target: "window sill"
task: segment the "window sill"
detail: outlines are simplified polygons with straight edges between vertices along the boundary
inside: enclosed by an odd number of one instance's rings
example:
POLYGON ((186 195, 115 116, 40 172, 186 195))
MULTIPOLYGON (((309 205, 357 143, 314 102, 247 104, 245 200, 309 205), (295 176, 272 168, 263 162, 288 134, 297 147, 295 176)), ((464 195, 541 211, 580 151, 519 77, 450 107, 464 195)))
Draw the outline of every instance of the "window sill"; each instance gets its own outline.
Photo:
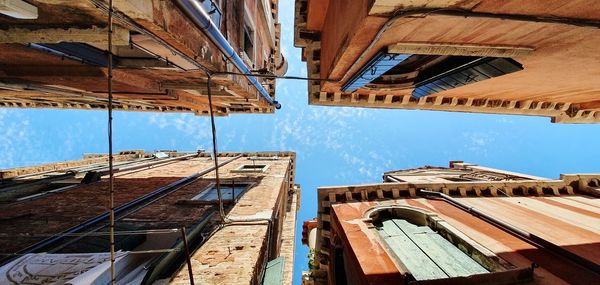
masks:
MULTIPOLYGON (((206 205, 218 205, 220 201, 216 200, 180 200, 175 203, 178 205, 187 205, 191 206, 206 205)), ((226 205, 230 205, 234 204, 234 201, 230 199, 223 199, 223 204, 226 205)))
POLYGON ((255 68, 255 66, 253 62, 245 51, 241 51, 240 54, 240 58, 241 56, 242 60, 251 70, 255 68))

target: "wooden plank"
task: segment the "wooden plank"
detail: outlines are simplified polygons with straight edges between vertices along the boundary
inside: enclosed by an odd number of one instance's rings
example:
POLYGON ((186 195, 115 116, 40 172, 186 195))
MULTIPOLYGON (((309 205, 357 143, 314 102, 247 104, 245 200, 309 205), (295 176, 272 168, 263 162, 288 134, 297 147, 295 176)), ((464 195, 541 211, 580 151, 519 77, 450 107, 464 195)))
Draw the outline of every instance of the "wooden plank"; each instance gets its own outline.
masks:
POLYGON ((446 8, 454 6, 457 8, 468 9, 480 1, 476 2, 472 0, 412 0, 408 1, 388 0, 375 0, 371 7, 369 11, 369 15, 387 14, 392 13, 399 10, 407 10, 423 8, 446 8))
MULTIPOLYGON (((0 30, 0 43, 20 43, 24 44, 31 43, 49 43, 72 42, 79 42, 99 45, 108 46, 106 35, 109 29, 105 28, 93 27, 89 28, 60 28, 54 29, 50 28, 46 29, 30 29, 14 27, 4 30, 0 30)), ((113 27, 113 45, 123 45, 128 46, 130 43, 129 30, 118 26, 113 27)))
POLYGON ((475 261, 447 240, 426 226, 419 227, 408 222, 406 220, 394 219, 394 223, 403 231, 404 231, 411 240, 442 270, 450 277, 465 276, 482 273, 487 273, 488 271, 475 261))
MULTIPOLYGON (((441 248, 450 260, 454 260, 456 267, 450 267, 455 268, 456 276, 466 276, 474 274, 484 273, 488 273, 489 271, 455 246, 438 234, 429 235, 430 239, 441 248)), ((444 266, 443 269, 447 272, 449 272, 450 268, 446 269, 444 266)))
POLYGON ((398 43, 388 46, 388 52, 400 54, 415 54, 438 55, 472 56, 510 57, 530 56, 535 50, 529 47, 511 46, 487 45, 452 44, 430 43, 416 43, 408 42, 406 43, 398 43))
POLYGON ((382 236, 392 252, 396 257, 408 270, 417 280, 424 280, 444 278, 448 277, 418 246, 411 241, 408 237, 392 220, 383 221, 383 227, 378 228, 382 236))

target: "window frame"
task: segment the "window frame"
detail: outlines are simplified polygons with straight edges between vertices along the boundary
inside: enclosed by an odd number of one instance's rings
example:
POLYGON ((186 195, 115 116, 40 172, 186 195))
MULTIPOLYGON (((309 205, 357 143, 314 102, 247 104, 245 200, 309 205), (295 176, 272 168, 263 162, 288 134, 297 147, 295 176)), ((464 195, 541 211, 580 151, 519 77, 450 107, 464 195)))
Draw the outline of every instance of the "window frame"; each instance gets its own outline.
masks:
POLYGON ((242 22, 240 31, 241 53, 246 61, 247 60, 254 69, 256 58, 256 36, 257 38, 256 31, 256 26, 251 16, 250 10, 244 2, 244 17, 242 22), (248 28, 249 38, 251 41, 252 47, 252 51, 249 55, 246 49, 246 31, 248 28))
POLYGON ((267 164, 257 164, 251 163, 253 164, 243 164, 239 166, 235 169, 231 170, 232 173, 264 173, 269 169, 269 165, 267 164), (245 166, 262 166, 262 168, 258 169, 254 169, 252 168, 248 169, 244 169, 245 166))
POLYGON ((379 240, 392 258, 417 281, 437 280, 460 277, 465 277, 478 274, 486 274, 491 271, 467 253, 461 250, 457 245, 446 239, 443 235, 436 231, 428 225, 420 226, 403 217, 389 217, 380 220, 381 225, 376 227, 379 236, 379 240), (427 267, 427 270, 420 270, 423 266, 427 267), (451 260, 455 262, 448 262, 451 260))
MULTIPOLYGON (((364 215, 364 221, 377 237, 380 244, 399 269, 407 271, 401 259, 396 258, 392 252, 388 244, 379 233, 376 224, 387 219, 401 219, 418 226, 427 226, 466 254, 490 272, 486 273, 469 275, 478 280, 490 280, 502 275, 522 274, 520 272, 529 272, 527 267, 517 267, 505 260, 466 235, 435 214, 422 209, 409 206, 390 205, 388 206, 376 206, 368 210, 364 215)), ((448 281, 453 280, 459 280, 466 277, 449 277, 440 279, 416 280, 411 282, 415 284, 422 282, 425 284, 443 284, 448 281)), ((532 275, 522 276, 523 280, 532 280, 532 275)), ((498 284, 510 284, 501 277, 498 284)))
POLYGON ((204 10, 209 16, 212 22, 220 29, 223 15, 221 9, 222 5, 221 0, 202 0, 200 4, 204 10))
MULTIPOLYGON (((235 195, 235 191, 232 192, 232 198, 223 197, 223 201, 230 202, 235 202, 239 200, 244 194, 255 186, 256 182, 244 180, 245 181, 224 181, 227 183, 220 183, 221 191, 224 189, 230 188, 232 187, 226 187, 233 185, 242 184, 246 185, 245 189, 239 193, 240 194, 235 195)), ((196 202, 213 203, 218 202, 218 199, 214 199, 208 200, 202 197, 210 195, 213 188, 217 196, 216 182, 212 182, 206 187, 188 200, 192 202, 196 202)))

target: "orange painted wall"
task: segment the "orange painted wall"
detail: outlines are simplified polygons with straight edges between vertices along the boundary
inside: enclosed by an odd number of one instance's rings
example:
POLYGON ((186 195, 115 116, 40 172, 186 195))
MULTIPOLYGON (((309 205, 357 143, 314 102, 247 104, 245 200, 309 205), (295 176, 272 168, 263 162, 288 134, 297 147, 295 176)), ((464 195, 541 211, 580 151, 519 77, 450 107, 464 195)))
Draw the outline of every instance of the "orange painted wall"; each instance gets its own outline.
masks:
POLYGON ((314 30, 319 31, 322 29, 325 22, 330 1, 328 0, 309 0, 308 3, 307 30, 314 30))
POLYGON ((369 0, 331 0, 329 6, 323 28, 321 38, 321 77, 328 77, 332 65, 335 61, 336 56, 341 53, 341 49, 346 45, 347 38, 350 38, 362 24, 363 20, 367 18, 368 12, 369 0))

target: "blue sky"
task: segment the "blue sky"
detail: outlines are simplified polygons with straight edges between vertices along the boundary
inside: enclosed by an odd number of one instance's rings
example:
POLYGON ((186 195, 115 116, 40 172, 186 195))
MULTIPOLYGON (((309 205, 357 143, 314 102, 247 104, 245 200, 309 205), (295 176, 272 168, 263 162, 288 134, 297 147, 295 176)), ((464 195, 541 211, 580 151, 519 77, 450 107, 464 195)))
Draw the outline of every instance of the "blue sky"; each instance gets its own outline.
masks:
MULTIPOLYGON (((216 119, 220 151, 265 151, 269 150, 296 151, 298 156, 296 179, 302 186, 301 208, 298 217, 298 230, 303 222, 316 216, 316 189, 320 186, 379 182, 384 171, 430 165, 446 166, 449 160, 458 160, 556 179, 560 173, 589 172, 600 172, 600 125, 573 125, 551 124, 548 118, 421 111, 367 109, 311 106, 307 105, 306 81, 280 80, 277 85, 277 97, 284 107, 273 115, 236 115, 216 119)), ((13 167, 80 158, 83 153, 107 153, 106 124, 106 113, 97 111, 9 109, 0 109, 0 168, 13 167)), ((114 123, 114 141, 116 150, 131 149, 175 149, 180 150, 211 149, 209 118, 185 114, 141 113, 116 112, 114 123)), ((282 26, 283 51, 289 61, 288 75, 306 75, 305 64, 300 61, 300 50, 293 47, 293 0, 282 0, 280 4, 280 19, 282 26)), ((301 245, 298 232, 295 280, 298 285, 301 270, 307 270, 307 249, 301 245)))

